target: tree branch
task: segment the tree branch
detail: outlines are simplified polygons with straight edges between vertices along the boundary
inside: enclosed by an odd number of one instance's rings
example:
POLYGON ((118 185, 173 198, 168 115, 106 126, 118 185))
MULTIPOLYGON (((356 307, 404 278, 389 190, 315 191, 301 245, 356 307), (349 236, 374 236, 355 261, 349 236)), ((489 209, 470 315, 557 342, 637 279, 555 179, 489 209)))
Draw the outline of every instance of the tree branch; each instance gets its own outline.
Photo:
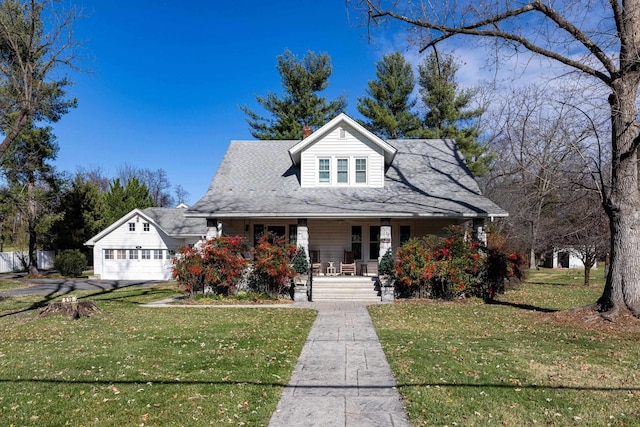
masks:
POLYGON ((455 35, 469 35, 490 38, 496 38, 511 41, 521 45, 529 51, 554 60, 583 72, 599 79, 609 86, 612 80, 611 76, 585 64, 538 45, 520 35, 500 30, 497 24, 511 18, 523 15, 527 13, 537 11, 544 14, 561 28, 570 34, 596 57, 610 74, 614 74, 616 70, 613 62, 583 33, 576 27, 562 18, 551 9, 545 6, 537 0, 531 3, 516 9, 512 9, 468 25, 464 25, 459 27, 440 24, 426 20, 416 19, 388 10, 383 11, 373 4, 373 0, 365 0, 374 19, 388 17, 419 27, 444 33, 439 37, 435 38, 422 47, 422 51, 455 35), (482 29, 493 24, 494 29, 482 29))

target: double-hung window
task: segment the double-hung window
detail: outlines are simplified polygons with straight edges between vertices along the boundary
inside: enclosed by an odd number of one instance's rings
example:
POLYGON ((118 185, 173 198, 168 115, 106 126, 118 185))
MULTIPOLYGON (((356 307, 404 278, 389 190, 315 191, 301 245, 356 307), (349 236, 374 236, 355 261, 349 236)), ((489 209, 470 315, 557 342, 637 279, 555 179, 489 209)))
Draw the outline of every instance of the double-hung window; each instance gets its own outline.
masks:
POLYGON ((133 222, 129 222, 131 223, 128 223, 129 230, 130 232, 134 232, 136 229, 136 224, 133 222))
POLYGON ((319 176, 318 174, 319 183, 329 183, 330 181, 330 159, 328 158, 321 158, 317 160, 319 160, 318 166, 319 176))
POLYGON ((367 181, 367 160, 363 158, 359 158, 361 159, 355 159, 355 182, 358 183, 366 183, 367 181))
POLYGON ((348 183, 348 167, 349 159, 345 158, 340 158, 338 159, 337 160, 337 183, 348 183))

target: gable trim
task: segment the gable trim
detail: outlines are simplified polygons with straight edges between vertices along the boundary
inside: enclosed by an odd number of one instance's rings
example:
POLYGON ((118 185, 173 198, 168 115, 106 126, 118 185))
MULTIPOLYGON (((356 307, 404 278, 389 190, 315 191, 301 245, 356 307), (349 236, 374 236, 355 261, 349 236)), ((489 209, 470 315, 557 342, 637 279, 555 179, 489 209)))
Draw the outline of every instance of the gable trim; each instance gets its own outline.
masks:
POLYGON ((97 242, 106 236, 125 223, 129 221, 137 215, 144 219, 147 222, 168 236, 168 233, 157 223, 153 219, 147 215, 140 209, 136 208, 131 211, 127 214, 123 216, 118 220, 83 244, 86 246, 95 246, 97 242))
POLYGON ((330 130, 340 123, 344 123, 356 129, 356 131, 364 135, 366 139, 382 149, 384 154, 385 164, 385 168, 389 167, 395 157, 397 150, 392 146, 374 134, 369 131, 364 127, 344 113, 341 113, 307 137, 303 139, 298 143, 289 149, 289 155, 294 165, 299 167, 302 152, 306 148, 325 136, 330 130))

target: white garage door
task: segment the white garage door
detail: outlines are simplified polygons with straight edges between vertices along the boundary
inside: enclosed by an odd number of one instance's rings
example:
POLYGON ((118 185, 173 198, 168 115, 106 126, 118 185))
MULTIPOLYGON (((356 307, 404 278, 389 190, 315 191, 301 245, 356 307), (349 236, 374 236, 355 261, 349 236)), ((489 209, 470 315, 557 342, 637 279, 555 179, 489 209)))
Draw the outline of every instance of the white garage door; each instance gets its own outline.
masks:
POLYGON ((172 276, 172 264, 168 251, 163 249, 105 249, 103 258, 101 278, 107 280, 170 280, 172 276))

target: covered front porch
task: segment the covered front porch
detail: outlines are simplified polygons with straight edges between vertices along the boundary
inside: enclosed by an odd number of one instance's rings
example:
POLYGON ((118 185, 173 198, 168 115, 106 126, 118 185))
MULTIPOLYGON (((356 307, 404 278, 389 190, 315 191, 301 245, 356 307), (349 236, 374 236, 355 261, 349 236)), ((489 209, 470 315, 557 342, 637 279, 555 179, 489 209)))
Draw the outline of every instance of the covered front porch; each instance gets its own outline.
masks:
MULTIPOLYGON (((291 244, 304 248, 310 258, 314 276, 319 277, 350 276, 363 276, 378 277, 378 261, 390 247, 394 251, 410 238, 432 234, 443 235, 448 225, 459 225, 472 219, 466 218, 363 218, 266 218, 209 218, 207 222, 211 234, 222 232, 224 235, 244 237, 254 247, 263 235, 270 232, 283 237, 291 244)), ((474 234, 482 233, 484 218, 474 218, 473 223, 474 234)))

